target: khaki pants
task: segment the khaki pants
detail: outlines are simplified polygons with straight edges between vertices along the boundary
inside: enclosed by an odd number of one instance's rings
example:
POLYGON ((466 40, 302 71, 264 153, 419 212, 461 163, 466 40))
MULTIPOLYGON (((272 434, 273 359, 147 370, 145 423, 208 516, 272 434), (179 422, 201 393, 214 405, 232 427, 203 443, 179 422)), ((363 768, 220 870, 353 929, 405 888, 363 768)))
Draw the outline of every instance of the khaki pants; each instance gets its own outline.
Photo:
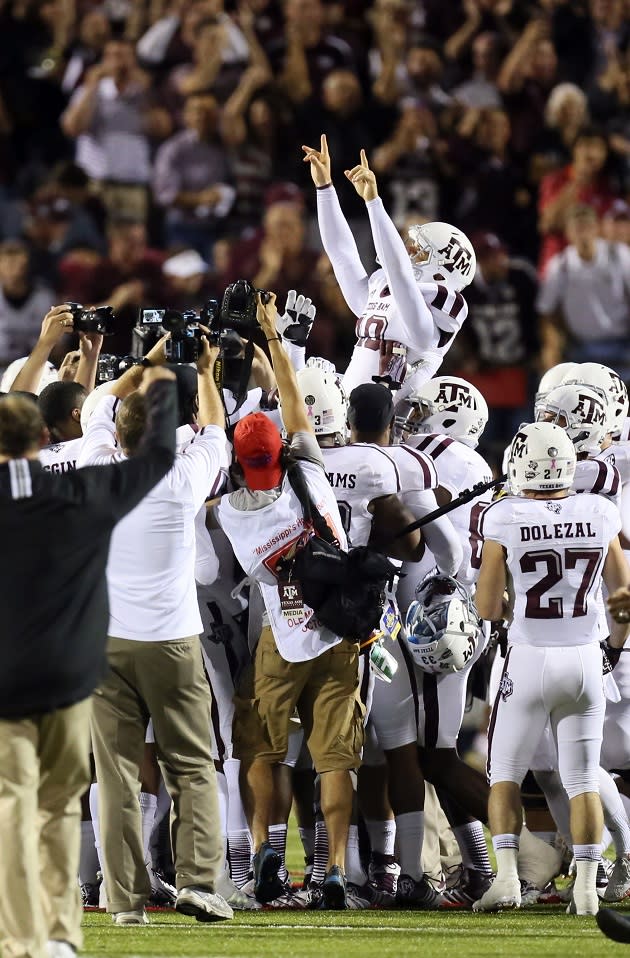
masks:
POLYGON ((194 884, 213 891, 217 875, 224 865, 215 768, 211 755, 210 728, 210 692, 203 667, 199 637, 171 641, 144 642, 110 638, 108 644, 109 676, 95 692, 92 725, 92 740, 99 790, 99 817, 108 907, 110 913, 141 909, 150 895, 150 884, 144 859, 139 798, 140 787, 139 774, 148 719, 152 717, 157 757, 173 806, 171 834, 178 889, 194 884))
POLYGON ((46 958, 46 940, 65 940, 78 949, 82 946, 81 924, 82 908, 77 878, 79 862, 81 809, 80 798, 90 784, 89 740, 90 698, 75 705, 40 716, 18 720, 0 719, 0 942, 3 958, 46 958))

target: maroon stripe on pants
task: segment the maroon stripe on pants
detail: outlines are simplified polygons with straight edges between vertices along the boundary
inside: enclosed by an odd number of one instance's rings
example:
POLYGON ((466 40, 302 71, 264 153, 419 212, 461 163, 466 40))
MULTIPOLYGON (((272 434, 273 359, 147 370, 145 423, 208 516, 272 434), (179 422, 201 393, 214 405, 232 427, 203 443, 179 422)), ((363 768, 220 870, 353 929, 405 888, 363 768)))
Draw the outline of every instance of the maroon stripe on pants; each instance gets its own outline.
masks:
POLYGON ((417 727, 419 720, 419 697, 417 684, 416 671, 412 654, 405 639, 398 638, 397 641, 403 656, 407 670, 410 682, 414 704, 415 721, 417 727))
MULTIPOLYGON (((500 681, 496 697, 492 709, 488 732, 488 741, 487 762, 486 771, 488 783, 490 782, 491 764, 491 748, 500 697, 500 681)), ((508 649, 501 675, 501 682, 507 671, 508 663, 511 649, 508 649)))

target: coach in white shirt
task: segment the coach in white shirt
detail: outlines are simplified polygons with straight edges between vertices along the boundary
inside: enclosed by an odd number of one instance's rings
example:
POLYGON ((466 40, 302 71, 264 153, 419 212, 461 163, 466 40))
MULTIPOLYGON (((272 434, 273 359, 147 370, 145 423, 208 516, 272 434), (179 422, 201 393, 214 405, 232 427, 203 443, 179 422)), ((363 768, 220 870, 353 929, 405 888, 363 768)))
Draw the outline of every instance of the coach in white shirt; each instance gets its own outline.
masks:
POLYGON ((579 362, 594 361, 613 366, 624 379, 630 371, 630 249, 624 244, 598 238, 599 225, 595 211, 590 206, 578 205, 567 212, 566 233, 570 245, 550 259, 539 293, 537 307, 541 317, 542 355, 546 369, 566 358, 579 362), (569 348, 564 358, 563 352, 567 338, 569 348))
MULTIPOLYGON (((195 517, 228 462, 223 407, 211 373, 218 351, 203 338, 203 352, 198 362, 199 429, 193 441, 177 456, 173 468, 146 499, 121 523, 112 539, 107 574, 110 608, 108 656, 111 672, 95 695, 92 736, 99 791, 100 823, 108 906, 116 924, 147 924, 144 906, 151 892, 144 859, 139 801, 139 775, 148 720, 152 717, 158 760, 173 804, 172 843, 176 868, 177 910, 206 922, 232 917, 232 910, 213 888, 224 863, 216 782, 210 742, 210 693, 203 668, 199 638, 202 627, 197 601, 194 573, 195 551, 195 517)), ((145 427, 145 404, 138 392, 129 392, 142 367, 132 367, 114 386, 113 393, 97 406, 89 422, 78 465, 99 464, 133 455, 145 427)))

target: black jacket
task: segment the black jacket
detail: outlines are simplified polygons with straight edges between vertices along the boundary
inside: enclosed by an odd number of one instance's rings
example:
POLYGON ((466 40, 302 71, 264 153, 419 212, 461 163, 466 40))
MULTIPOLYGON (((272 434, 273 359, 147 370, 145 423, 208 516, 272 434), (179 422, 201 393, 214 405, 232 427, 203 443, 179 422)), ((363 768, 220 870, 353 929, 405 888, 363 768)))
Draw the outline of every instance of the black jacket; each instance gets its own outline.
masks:
POLYGON ((37 461, 22 459, 0 464, 0 718, 18 718, 66 707, 87 698, 107 673, 106 642, 109 614, 105 572, 112 529, 166 475, 174 462, 177 401, 175 384, 158 382, 148 390, 149 418, 142 446, 132 459, 111 465, 84 468, 65 474, 49 474, 37 461))

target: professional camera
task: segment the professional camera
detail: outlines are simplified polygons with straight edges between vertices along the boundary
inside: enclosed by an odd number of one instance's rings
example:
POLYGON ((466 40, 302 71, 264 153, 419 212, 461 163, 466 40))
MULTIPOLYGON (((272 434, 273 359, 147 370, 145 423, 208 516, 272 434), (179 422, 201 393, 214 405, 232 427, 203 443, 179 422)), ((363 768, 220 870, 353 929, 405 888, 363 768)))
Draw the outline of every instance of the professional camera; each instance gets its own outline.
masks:
POLYGON ((89 333, 96 333, 102 335, 109 335, 113 334, 114 330, 115 319, 113 307, 107 306, 85 308, 80 304, 69 301, 66 305, 73 318, 74 326, 74 331, 89 333))
POLYGON ((257 311, 257 294, 261 294, 261 300, 265 305, 269 300, 271 294, 264 290, 255 289, 247 280, 238 280, 226 288, 221 305, 220 314, 221 327, 233 329, 244 334, 251 334, 258 326, 256 315, 257 311))
POLYGON ((133 366, 142 364, 142 358, 130 355, 126 355, 122 357, 112 354, 101 354, 98 359, 97 366, 96 381, 96 385, 100 385, 106 382, 111 382, 117 379, 128 369, 133 366))

